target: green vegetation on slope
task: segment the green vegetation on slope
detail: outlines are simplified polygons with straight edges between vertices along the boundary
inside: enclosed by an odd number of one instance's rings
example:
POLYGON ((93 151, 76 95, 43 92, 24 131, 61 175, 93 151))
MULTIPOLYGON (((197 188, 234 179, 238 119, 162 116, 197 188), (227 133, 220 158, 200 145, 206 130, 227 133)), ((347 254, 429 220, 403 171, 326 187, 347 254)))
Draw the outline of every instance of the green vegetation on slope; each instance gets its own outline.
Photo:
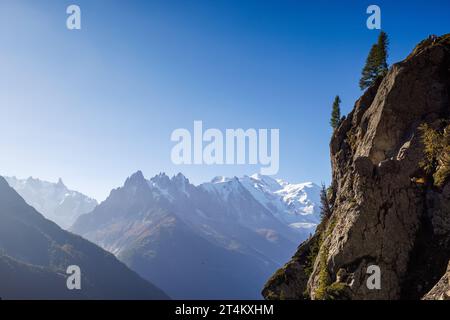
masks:
POLYGON ((422 124, 419 129, 422 135, 422 141, 424 145, 424 158, 420 165, 427 175, 432 178, 433 185, 438 188, 443 186, 450 176, 450 124, 448 124, 441 130, 432 128, 427 124, 422 124))

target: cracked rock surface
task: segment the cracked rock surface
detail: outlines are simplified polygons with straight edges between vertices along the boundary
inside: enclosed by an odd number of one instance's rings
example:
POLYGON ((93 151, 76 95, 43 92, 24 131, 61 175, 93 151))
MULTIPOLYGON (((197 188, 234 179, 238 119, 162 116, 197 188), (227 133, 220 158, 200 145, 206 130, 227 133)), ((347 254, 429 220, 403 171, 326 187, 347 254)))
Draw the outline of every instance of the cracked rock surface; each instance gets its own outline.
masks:
POLYGON ((388 74, 368 89, 356 103, 353 110, 343 121, 334 133, 330 143, 332 170, 332 193, 330 200, 333 206, 333 215, 319 226, 315 235, 301 245, 293 258, 268 281, 262 292, 265 299, 444 299, 450 292, 448 264, 450 259, 450 183, 448 178, 439 188, 433 185, 423 171, 421 163, 424 158, 424 144, 419 126, 425 123, 437 129, 440 124, 450 122, 450 35, 444 35, 435 44, 425 40, 403 61, 392 66, 388 74), (367 271, 372 264, 379 267, 381 288, 369 290, 367 283, 370 276, 367 271))

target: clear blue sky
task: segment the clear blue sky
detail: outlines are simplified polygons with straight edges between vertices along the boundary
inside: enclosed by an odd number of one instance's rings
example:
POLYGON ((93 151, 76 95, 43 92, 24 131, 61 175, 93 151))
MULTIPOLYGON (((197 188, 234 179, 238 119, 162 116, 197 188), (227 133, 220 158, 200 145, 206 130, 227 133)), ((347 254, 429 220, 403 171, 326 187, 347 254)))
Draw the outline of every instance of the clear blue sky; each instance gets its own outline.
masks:
POLYGON ((218 175, 233 176, 257 172, 260 166, 174 166, 170 159, 170 133, 177 128, 192 128, 194 120, 202 120, 207 128, 280 128, 280 170, 278 176, 292 182, 313 181, 317 183, 330 181, 329 140, 331 133, 329 125, 330 106, 335 95, 341 94, 343 114, 348 113, 359 96, 358 79, 368 51, 379 33, 366 28, 366 7, 373 3, 382 8, 382 27, 390 36, 390 63, 403 59, 420 40, 433 33, 441 34, 450 32, 450 4, 449 0, 405 1, 332 1, 186 0, 164 1, 63 0, 43 1, 0 0, 0 175, 32 176, 54 181, 59 177, 70 187, 102 200, 130 174, 140 168, 148 178, 162 171, 171 175, 181 171, 196 184, 218 175), (66 30, 66 7, 71 4, 80 5, 82 12, 82 31, 66 30))

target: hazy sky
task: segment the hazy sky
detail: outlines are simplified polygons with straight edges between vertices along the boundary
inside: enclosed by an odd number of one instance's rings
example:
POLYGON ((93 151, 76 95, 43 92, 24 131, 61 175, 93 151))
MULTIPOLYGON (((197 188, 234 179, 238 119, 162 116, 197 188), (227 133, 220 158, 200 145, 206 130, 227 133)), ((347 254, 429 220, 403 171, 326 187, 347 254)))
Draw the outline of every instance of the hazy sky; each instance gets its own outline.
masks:
POLYGON ((170 133, 177 128, 192 129, 194 120, 202 120, 206 128, 280 128, 280 170, 277 176, 292 182, 313 181, 317 183, 330 181, 329 142, 331 131, 329 126, 330 106, 336 93, 341 95, 343 114, 349 112, 360 93, 358 82, 367 53, 379 32, 366 29, 367 5, 376 4, 382 8, 382 27, 390 36, 390 63, 403 59, 419 41, 433 33, 440 34, 450 32, 450 1, 293 1, 226 0, 128 1, 99 0, 41 1, 0 0, 0 175, 32 176, 54 181, 61 176, 69 187, 103 200, 112 188, 121 185, 127 176, 140 168, 148 178, 162 171, 171 175, 181 171, 196 184, 220 175, 233 176, 259 172, 259 166, 174 166, 170 159, 171 148, 170 133), (80 5, 82 13, 82 31, 69 31, 66 27, 66 7, 71 4, 80 5))

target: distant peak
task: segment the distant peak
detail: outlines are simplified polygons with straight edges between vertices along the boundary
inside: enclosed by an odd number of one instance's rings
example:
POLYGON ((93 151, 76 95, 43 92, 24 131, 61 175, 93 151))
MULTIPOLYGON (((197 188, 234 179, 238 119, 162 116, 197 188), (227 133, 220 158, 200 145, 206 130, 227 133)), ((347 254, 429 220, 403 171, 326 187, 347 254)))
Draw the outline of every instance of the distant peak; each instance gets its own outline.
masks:
POLYGON ((130 176, 132 177, 130 178, 135 178, 144 179, 144 176, 141 170, 139 170, 130 176))
POLYGON ((273 178, 269 176, 264 175, 257 173, 255 174, 254 174, 250 177, 251 179, 259 181, 268 185, 278 185, 278 181, 273 178))
POLYGON ((126 179, 125 186, 134 185, 139 185, 143 183, 146 183, 146 181, 142 172, 140 170, 136 172, 126 179))
POLYGON ((173 177, 173 179, 178 180, 188 180, 180 171, 178 174, 173 177))
POLYGON ((175 184, 180 186, 184 186, 189 184, 189 180, 181 173, 179 173, 170 180, 175 183, 175 184))
POLYGON ((255 180, 264 181, 268 181, 272 182, 276 181, 276 180, 269 176, 260 174, 261 173, 256 173, 252 175, 249 177, 255 180))
POLYGON ((160 172, 159 174, 154 177, 157 178, 164 178, 168 177, 166 173, 164 172, 160 172))
POLYGON ((228 179, 224 176, 218 176, 214 177, 211 181, 211 183, 222 183, 227 181, 228 179))
POLYGON ((261 180, 263 177, 260 173, 256 173, 250 176, 250 177, 257 180, 261 180))
POLYGON ((57 184, 58 186, 65 187, 65 185, 62 179, 63 178, 59 178, 57 184))
POLYGON ((170 178, 163 172, 162 172, 150 179, 150 181, 161 187, 163 186, 167 186, 170 182, 170 178))

